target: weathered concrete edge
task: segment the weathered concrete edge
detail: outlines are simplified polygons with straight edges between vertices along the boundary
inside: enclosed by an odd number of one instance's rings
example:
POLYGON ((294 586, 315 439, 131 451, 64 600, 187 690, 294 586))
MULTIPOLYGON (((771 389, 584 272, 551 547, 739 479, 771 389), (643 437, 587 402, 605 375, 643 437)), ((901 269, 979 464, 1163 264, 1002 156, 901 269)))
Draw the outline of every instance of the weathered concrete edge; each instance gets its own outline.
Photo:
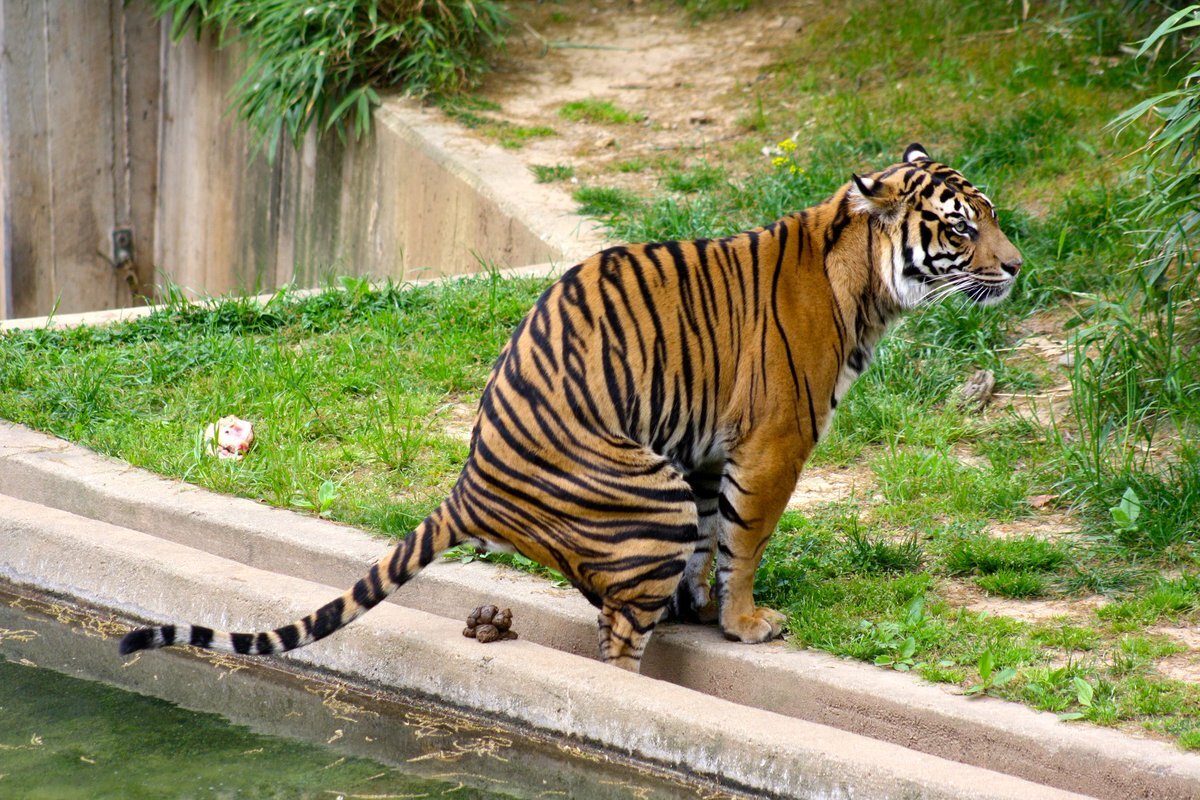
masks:
POLYGON ((445 122, 435 113, 409 98, 390 97, 374 111, 373 120, 378 125, 417 148, 449 174, 461 180, 513 219, 517 220, 545 242, 561 252, 564 264, 568 266, 601 249, 606 241, 600 223, 577 214, 575 203, 567 193, 547 184, 538 184, 523 163, 495 145, 482 142, 445 122))
MULTIPOLYGON (((1200 796, 1200 759, 1160 742, 1135 739, 1113 731, 1061 723, 1053 716, 999 701, 972 701, 903 675, 809 651, 792 651, 781 645, 748 647, 725 642, 714 629, 664 624, 654 636, 643 671, 728 700, 824 724, 1065 789, 1112 798, 1170 798, 1200 796)), ((151 533, 244 563, 328 585, 345 587, 384 551, 384 543, 354 529, 165 480, 62 441, 6 423, 0 429, 0 492, 151 533)), ((595 651, 595 612, 575 591, 556 589, 539 580, 488 565, 436 563, 397 594, 396 603, 455 617, 477 604, 491 601, 514 608, 523 638, 572 653, 592 656, 595 651)))
MULTIPOLYGON (((959 764, 823 726, 705 696, 682 687, 613 669, 600 663, 524 641, 485 646, 461 636, 461 622, 389 604, 337 635, 290 656, 303 664, 405 691, 417 691, 459 706, 612 747, 643 758, 783 797, 842 797, 846 785, 871 798, 989 799, 1081 797, 1009 776, 959 764)), ((237 629, 258 628, 304 614, 329 598, 333 588, 253 568, 144 534, 13 498, 0 498, 6 510, 0 521, 0 576, 129 614, 195 621, 237 629)), ((153 653, 137 657, 154 670, 153 653)))

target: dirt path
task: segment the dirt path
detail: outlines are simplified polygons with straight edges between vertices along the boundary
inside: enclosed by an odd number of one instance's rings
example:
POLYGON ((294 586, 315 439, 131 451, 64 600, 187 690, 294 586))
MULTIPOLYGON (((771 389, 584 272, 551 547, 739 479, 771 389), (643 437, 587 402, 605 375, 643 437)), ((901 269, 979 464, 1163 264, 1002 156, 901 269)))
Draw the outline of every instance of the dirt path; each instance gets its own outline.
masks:
POLYGON ((782 2, 763 0, 745 12, 692 22, 684 10, 674 4, 597 0, 592 2, 516 3, 513 7, 517 22, 507 53, 476 95, 501 107, 490 115, 517 126, 553 128, 556 135, 530 139, 516 153, 527 165, 571 164, 582 179, 605 175, 604 184, 644 189, 652 179, 636 171, 616 172, 613 163, 639 159, 676 159, 707 152, 714 144, 743 136, 755 109, 754 86, 772 79, 767 71, 779 46, 786 45, 819 5, 801 0, 782 2), (558 113, 565 103, 591 99, 606 101, 641 118, 623 125, 567 120, 558 113))

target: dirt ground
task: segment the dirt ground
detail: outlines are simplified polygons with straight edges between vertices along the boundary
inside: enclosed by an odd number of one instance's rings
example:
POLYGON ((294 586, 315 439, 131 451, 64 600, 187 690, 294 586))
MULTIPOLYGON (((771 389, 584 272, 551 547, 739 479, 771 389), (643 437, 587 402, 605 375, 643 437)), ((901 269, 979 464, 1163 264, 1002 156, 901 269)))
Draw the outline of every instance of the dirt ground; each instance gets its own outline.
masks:
POLYGON ((754 113, 754 86, 772 78, 767 70, 777 49, 802 29, 806 16, 820 12, 816 2, 759 2, 749 11, 694 22, 675 4, 623 0, 512 4, 518 21, 504 56, 477 95, 501 106, 493 116, 515 125, 551 127, 557 135, 529 140, 514 154, 527 165, 571 164, 580 178, 606 173, 606 183, 644 189, 651 178, 634 173, 613 174, 612 163, 637 158, 679 157, 709 149, 714 144, 746 135, 738 121, 754 113), (630 124, 607 124, 567 121, 558 112, 565 103, 589 99, 607 101, 644 119, 630 124), (737 58, 712 57, 731 48, 737 48, 737 58))

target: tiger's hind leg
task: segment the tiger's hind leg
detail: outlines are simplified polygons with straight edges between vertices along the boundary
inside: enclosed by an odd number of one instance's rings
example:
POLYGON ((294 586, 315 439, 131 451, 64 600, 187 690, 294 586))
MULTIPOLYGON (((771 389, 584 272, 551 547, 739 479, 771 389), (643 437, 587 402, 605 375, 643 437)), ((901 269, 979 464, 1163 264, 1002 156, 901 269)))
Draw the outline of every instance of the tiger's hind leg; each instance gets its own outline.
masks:
POLYGON ((698 518, 698 535, 695 549, 689 559, 682 578, 668 608, 667 618, 688 622, 713 623, 718 618, 718 603, 710 581, 721 521, 719 514, 719 502, 722 473, 719 469, 699 470, 688 476, 687 481, 692 489, 695 500, 698 518))
POLYGON ((645 642, 674 595, 697 542, 697 510, 692 489, 675 466, 638 443, 599 437, 584 439, 586 460, 568 452, 560 464, 549 461, 552 451, 540 450, 524 458, 490 426, 482 424, 475 449, 460 479, 463 490, 463 512, 489 533, 484 539, 508 543, 525 556, 560 570, 602 613, 600 620, 600 656, 606 661, 637 671, 645 642))
POLYGON ((628 602, 617 605, 604 604, 599 617, 599 650, 601 659, 607 663, 634 672, 639 672, 643 652, 653 630, 666 608, 666 602, 656 603, 651 599, 648 603, 628 602))
POLYGON ((684 532, 684 536, 668 543, 659 538, 663 530, 649 529, 634 541, 624 541, 620 558, 622 580, 600 588, 599 643, 600 657, 607 663, 635 672, 639 671, 643 651, 655 626, 664 615, 679 590, 680 583, 695 544, 694 508, 691 508, 691 521, 673 529, 684 532))
POLYGON ((605 516, 606 545, 594 557, 581 561, 578 567, 578 577, 600 598, 599 633, 599 654, 605 662, 633 671, 639 671, 642 653, 653 630, 676 596, 697 544, 697 511, 692 489, 675 470, 662 469, 654 479, 644 474, 639 478, 642 509, 633 512, 626 501, 605 516))

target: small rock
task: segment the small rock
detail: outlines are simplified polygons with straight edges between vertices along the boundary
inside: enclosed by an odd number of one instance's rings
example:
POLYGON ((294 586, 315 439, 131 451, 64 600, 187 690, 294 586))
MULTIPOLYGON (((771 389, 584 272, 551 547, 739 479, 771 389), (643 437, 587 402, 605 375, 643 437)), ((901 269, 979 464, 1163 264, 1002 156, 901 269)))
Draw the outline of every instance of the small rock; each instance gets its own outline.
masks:
POLYGON ((1027 498, 1027 502, 1032 508, 1039 509, 1044 508, 1054 500, 1058 498, 1058 495, 1048 494, 1042 494, 1027 498))
POLYGON ((1067 352, 1060 356, 1057 360, 1058 365, 1067 369, 1072 369, 1075 364, 1075 352, 1067 352))
POLYGON ((596 148, 601 149, 609 148, 615 146, 616 140, 614 136, 610 135, 602 135, 595 140, 594 145, 596 148))
POLYGON ((696 125, 703 125, 712 124, 714 120, 710 112, 698 110, 690 113, 688 117, 689 124, 696 125))

